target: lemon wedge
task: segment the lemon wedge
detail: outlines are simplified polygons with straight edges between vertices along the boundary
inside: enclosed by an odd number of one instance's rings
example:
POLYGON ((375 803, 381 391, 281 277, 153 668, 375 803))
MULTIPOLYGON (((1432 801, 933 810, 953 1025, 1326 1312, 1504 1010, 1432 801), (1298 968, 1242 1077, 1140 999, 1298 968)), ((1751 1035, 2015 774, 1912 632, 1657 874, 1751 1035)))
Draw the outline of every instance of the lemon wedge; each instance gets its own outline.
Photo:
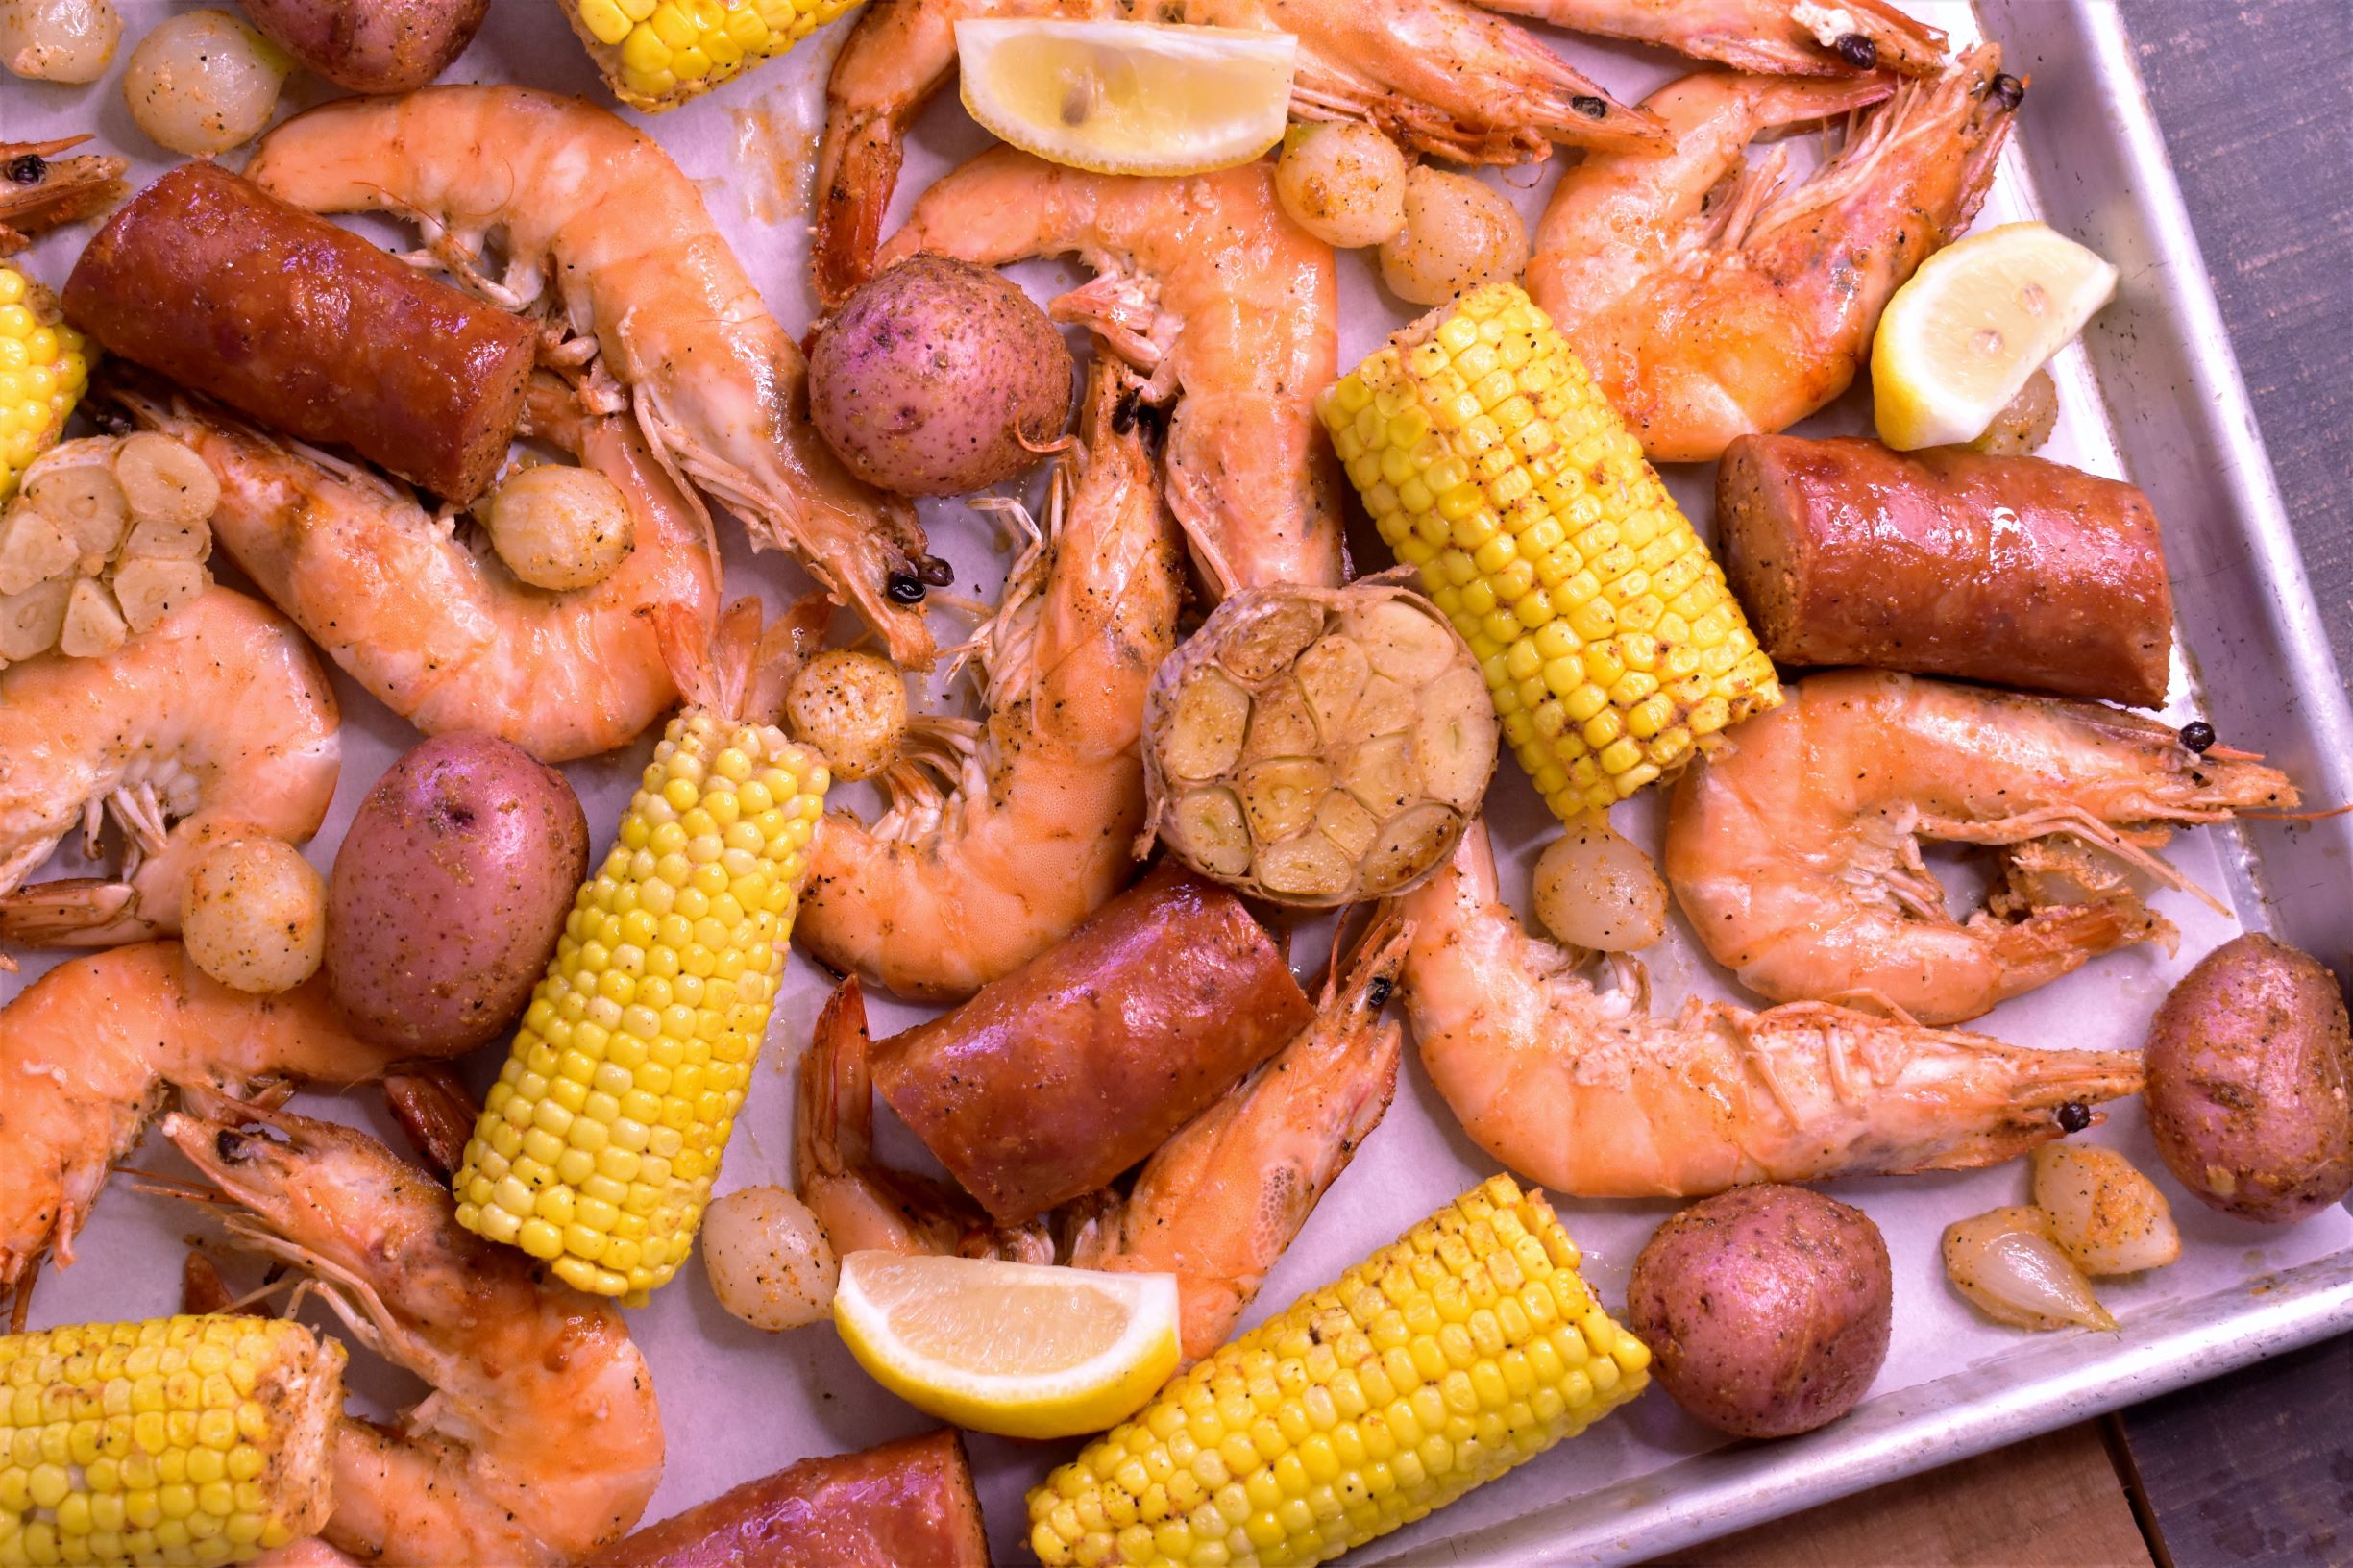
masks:
POLYGON ((922 1410, 968 1429, 1028 1439, 1074 1435, 1105 1431, 1144 1406, 1179 1364, 1178 1292, 1174 1275, 1114 1273, 951 1257, 902 1257, 883 1251, 859 1251, 843 1258, 833 1311, 838 1332, 860 1364, 885 1387, 922 1410))
POLYGON ((1287 34, 1217 27, 1026 18, 962 20, 955 24, 964 105, 972 117, 1000 139, 1052 161, 1096 172, 1169 176, 1203 172, 1249 162, 1280 140, 1287 123, 1297 39, 1287 34))
POLYGON ((1871 362, 1876 429, 1883 443, 1900 451, 1974 440, 2018 394, 2031 376, 2114 295, 2118 270, 2092 251, 2037 221, 1998 226, 1935 253, 1891 298, 1876 328, 1871 362))

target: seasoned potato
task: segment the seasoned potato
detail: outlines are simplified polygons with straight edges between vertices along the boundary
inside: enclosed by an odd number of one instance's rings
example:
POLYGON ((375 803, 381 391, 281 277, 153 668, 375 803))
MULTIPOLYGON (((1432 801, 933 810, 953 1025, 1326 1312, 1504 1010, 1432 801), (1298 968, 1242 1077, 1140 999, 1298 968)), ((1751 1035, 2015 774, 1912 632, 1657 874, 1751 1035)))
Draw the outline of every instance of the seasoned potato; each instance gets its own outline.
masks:
POLYGON ((1039 461, 1033 447, 1060 436, 1071 404, 1072 359, 1052 322, 1019 288, 989 269, 924 253, 901 262, 866 283, 818 329, 808 362, 812 422, 846 465, 870 483, 906 495, 962 494, 1017 476, 1039 461))
POLYGON ((243 0, 243 8, 257 28, 315 74, 351 91, 373 94, 405 93, 433 80, 465 49, 488 12, 490 0, 243 0))
POLYGON ((2248 1219, 2277 1223, 2297 1220, 2340 1202, 2353 1187, 2353 1041, 2342 992, 2329 971, 2312 957, 2265 936, 2247 933, 2213 950, 2175 986, 2154 1018, 2145 1049, 2146 1113, 2160 1154, 2176 1178, 2212 1208, 2248 1219))
POLYGON ((439 1056, 483 1044, 503 1034, 523 1009, 556 942, 587 866, 587 825, 578 801, 563 776, 506 741, 481 734, 452 732, 415 747, 380 778, 355 815, 337 855, 330 880, 326 966, 333 995, 362 1038, 439 1056))
POLYGON ((827 1317, 838 1280, 838 1262, 821 1227, 809 1208, 783 1187, 768 1186, 739 1189, 714 1200, 706 1209, 699 1239, 705 1269, 716 1297, 728 1312, 754 1327, 775 1333, 827 1317))
POLYGON ((266 837, 229 839, 205 851, 191 872, 182 913, 182 941, 189 958, 204 973, 238 991, 266 994, 288 991, 310 977, 320 968, 325 944, 325 886, 316 871, 291 845, 266 837))
POLYGON ((1672 1397, 1696 1418, 1735 1435, 1768 1437, 1805 1433, 1839 1418, 1860 1402, 1885 1359, 1892 1324, 1892 1280, 1888 1254, 1878 1229, 1864 1213, 1804 1188, 1766 1184, 1735 1188, 1684 1209, 1659 1227, 1635 1260, 1628 1291, 1629 1327, 1654 1351, 1655 1375, 1672 1397))

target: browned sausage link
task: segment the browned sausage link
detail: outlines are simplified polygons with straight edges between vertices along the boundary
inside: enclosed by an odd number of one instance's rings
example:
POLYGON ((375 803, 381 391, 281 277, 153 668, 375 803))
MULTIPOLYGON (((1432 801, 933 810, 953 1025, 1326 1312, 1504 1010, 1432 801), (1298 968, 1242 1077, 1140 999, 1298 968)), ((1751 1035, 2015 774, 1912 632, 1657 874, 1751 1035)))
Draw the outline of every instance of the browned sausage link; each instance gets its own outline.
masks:
POLYGON ((813 1458, 743 1485, 622 1540, 589 1560, 588 1568, 988 1568, 983 1519, 961 1441, 954 1430, 944 1429, 848 1455, 813 1458))
POLYGON ((1313 1012, 1273 943, 1233 894, 1167 862, 1101 909, 1061 944, 944 1016, 878 1043, 872 1051, 872 1078, 889 1104, 1000 1225, 1020 1224, 1063 1202, 1091 1192, 1149 1154, 1224 1090, 1299 1033, 1313 1012))
POLYGON ((355 234, 269 196, 258 187, 209 163, 190 162, 163 175, 115 213, 84 252, 65 287, 64 313, 110 352, 162 373, 306 442, 344 446, 446 499, 463 502, 477 497, 496 474, 517 427, 535 349, 530 324, 415 271, 355 234))
POLYGON ((2157 520, 2138 488, 2033 457, 1988 455, 1954 447, 1900 454, 1872 440, 1751 436, 1732 442, 1719 468, 1717 502, 1721 551, 1728 578, 1768 653, 1778 663, 1804 666, 1856 665, 1973 679, 2142 706, 2161 705, 2168 682, 2172 612, 2157 520))

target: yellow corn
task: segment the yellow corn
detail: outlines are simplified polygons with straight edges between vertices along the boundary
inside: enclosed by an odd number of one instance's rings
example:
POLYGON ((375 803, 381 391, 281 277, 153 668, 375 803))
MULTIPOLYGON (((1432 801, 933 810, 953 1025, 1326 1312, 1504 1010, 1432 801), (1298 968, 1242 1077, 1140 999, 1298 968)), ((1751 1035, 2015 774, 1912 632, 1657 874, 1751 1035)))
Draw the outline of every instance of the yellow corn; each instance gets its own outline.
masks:
POLYGON ((786 52, 811 32, 854 8, 861 0, 560 0, 617 97, 639 110, 656 111, 675 107, 744 70, 786 52))
POLYGON ((1178 1377, 1139 1415, 1092 1443, 1029 1495, 1030 1543, 1043 1564, 1202 1564, 1322 1562, 1417 1519, 1582 1430, 1647 1385, 1650 1351, 1602 1310, 1577 1271, 1581 1256, 1544 1198, 1499 1174, 1344 1275, 1178 1377))
POLYGON ((343 1347, 291 1321, 248 1316, 188 1316, 59 1329, 0 1337, 0 1568, 54 1563, 216 1564, 242 1562, 320 1528, 332 1507, 329 1445, 342 1404, 343 1347))
POLYGON ((688 1255, 765 1031, 829 776, 821 759, 771 725, 733 722, 693 705, 672 719, 600 871, 582 888, 453 1182, 459 1222, 488 1239, 519 1245, 577 1289, 636 1298, 667 1282, 688 1255))
POLYGON ((1318 399, 1318 411, 1385 542, 1409 564, 1479 657, 1506 739, 1552 809, 1566 822, 1677 772, 1728 724, 1779 704, 1777 678, 1716 563, 1568 344, 1515 283, 1483 284, 1409 327, 1318 399))
POLYGON ((53 296, 12 267, 0 262, 0 502, 12 495, 23 472, 40 453, 56 442, 71 410, 86 383, 89 365, 85 338, 63 323, 53 296))

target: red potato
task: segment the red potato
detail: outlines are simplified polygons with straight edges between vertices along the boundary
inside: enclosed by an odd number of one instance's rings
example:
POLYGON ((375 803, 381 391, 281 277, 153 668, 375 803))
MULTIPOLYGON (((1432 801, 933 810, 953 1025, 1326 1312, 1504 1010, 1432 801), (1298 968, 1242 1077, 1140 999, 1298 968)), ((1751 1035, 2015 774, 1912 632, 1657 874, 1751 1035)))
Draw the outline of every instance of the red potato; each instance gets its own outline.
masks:
POLYGON ((2314 958, 2267 936, 2247 933, 2213 950, 2175 986, 2156 1015, 2145 1048, 2146 1111, 2160 1155, 2177 1179, 2210 1207, 2243 1218, 2273 1223, 2295 1221, 2338 1203, 2353 1188, 2353 1037, 2342 993, 2331 973, 2314 958))
POLYGON ((373 786, 338 850, 329 884, 326 970, 333 996, 362 1039, 443 1056, 484 1044, 503 1035, 530 998, 588 868, 588 828, 579 802, 563 776, 510 743, 486 734, 459 732, 434 737, 409 751, 373 786))
POLYGON ((490 0, 242 0, 243 8, 255 27, 314 73, 335 85, 361 94, 405 93, 431 82, 462 53, 487 15, 490 0))
POLYGON ((1888 1253, 1877 1227, 1863 1212, 1802 1188, 1759 1185, 1734 1188, 1680 1211, 1655 1232, 1635 1262, 1628 1288, 1628 1325, 1652 1349, 1659 1384, 1693 1416, 1734 1435, 1776 1438, 1814 1430, 1846 1414, 1863 1398, 1886 1357, 1892 1323, 1892 1279, 1888 1253))

